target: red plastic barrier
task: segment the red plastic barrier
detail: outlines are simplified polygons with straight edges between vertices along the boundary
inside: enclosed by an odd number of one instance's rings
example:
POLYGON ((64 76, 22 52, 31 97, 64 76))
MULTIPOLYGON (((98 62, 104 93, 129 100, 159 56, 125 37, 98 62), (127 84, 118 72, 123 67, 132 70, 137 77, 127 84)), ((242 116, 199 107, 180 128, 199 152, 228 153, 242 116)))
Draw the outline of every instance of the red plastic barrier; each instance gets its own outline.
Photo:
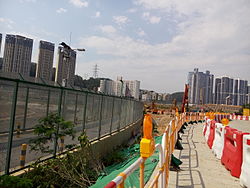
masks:
POLYGON ((249 115, 248 117, 247 115, 245 120, 249 120, 249 115))
POLYGON ((212 120, 210 124, 210 133, 208 138, 207 143, 210 149, 212 149, 214 139, 215 135, 215 125, 216 121, 214 120, 212 120))
POLYGON ((242 132, 227 126, 225 129, 225 133, 224 146, 223 152, 221 160, 221 163, 225 165, 226 169, 230 170, 231 175, 236 177, 239 178, 241 171, 243 147, 242 143, 243 141, 243 135, 248 134, 250 133, 244 133, 242 132))
POLYGON ((205 126, 203 130, 203 135, 205 136, 208 125, 208 120, 206 118, 205 122, 205 126))

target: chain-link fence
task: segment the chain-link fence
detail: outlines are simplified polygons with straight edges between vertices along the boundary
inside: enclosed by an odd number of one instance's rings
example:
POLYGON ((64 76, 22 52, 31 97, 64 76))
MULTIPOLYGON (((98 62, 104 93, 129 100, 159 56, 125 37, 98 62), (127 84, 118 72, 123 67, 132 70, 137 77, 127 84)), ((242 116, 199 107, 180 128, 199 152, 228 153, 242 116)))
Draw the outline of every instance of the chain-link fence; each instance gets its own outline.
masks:
MULTIPOLYGON (((56 113, 63 117, 65 120, 74 122, 75 125, 76 137, 80 135, 83 130, 85 130, 89 139, 93 141, 109 134, 111 134, 143 118, 143 104, 133 99, 128 99, 115 96, 110 96, 82 90, 78 89, 68 88, 41 83, 36 83, 25 80, 1 77, 0 75, 0 170, 1 174, 8 174, 15 171, 20 170, 20 152, 22 144, 28 144, 31 139, 36 137, 33 130, 39 119, 43 118, 52 113, 56 113)), ((26 165, 29 165, 32 161, 54 157, 52 155, 31 151, 28 145, 26 156, 26 165)), ((65 137, 65 144, 78 144, 77 139, 73 140, 69 137, 65 137)), ((59 148, 54 146, 57 144, 52 142, 48 146, 54 150, 54 156, 59 152, 59 148)))

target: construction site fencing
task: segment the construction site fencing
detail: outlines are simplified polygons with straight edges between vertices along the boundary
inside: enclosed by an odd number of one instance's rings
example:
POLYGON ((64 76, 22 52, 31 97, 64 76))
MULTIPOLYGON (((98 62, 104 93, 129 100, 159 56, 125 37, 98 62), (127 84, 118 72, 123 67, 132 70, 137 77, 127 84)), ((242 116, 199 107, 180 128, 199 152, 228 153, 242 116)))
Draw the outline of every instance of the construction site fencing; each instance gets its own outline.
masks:
POLYGON ((63 150, 63 145, 70 144, 79 144, 77 138, 84 130, 90 141, 98 140, 103 137, 118 131, 138 121, 142 120, 143 116, 143 105, 140 101, 130 98, 106 95, 79 89, 63 87, 59 85, 52 84, 36 83, 22 79, 17 79, 2 77, 0 75, 0 171, 1 175, 11 173, 21 169, 37 159, 45 159, 53 157, 63 150), (37 137, 33 131, 39 120, 47 116, 52 113, 56 113, 67 121, 71 121, 75 124, 74 129, 76 133, 76 139, 72 140, 71 137, 64 137, 61 149, 56 143, 52 142, 47 146, 54 151, 52 155, 31 151, 28 144, 31 139, 37 137), (20 166, 20 155, 23 144, 27 144, 25 164, 20 166))
POLYGON ((140 168, 140 188, 145 188, 144 176, 145 162, 157 149, 159 156, 159 161, 158 166, 155 171, 153 179, 147 187, 155 187, 166 188, 168 187, 169 173, 170 166, 171 156, 175 148, 176 143, 178 138, 178 133, 183 126, 187 125, 187 122, 196 122, 204 120, 205 114, 203 113, 185 113, 179 114, 177 113, 176 115, 166 127, 165 131, 163 135, 161 144, 154 144, 154 139, 147 136, 146 130, 148 132, 151 126, 146 126, 153 122, 148 122, 148 113, 144 118, 144 122, 143 124, 144 128, 143 137, 140 144, 140 150, 141 156, 134 163, 121 173, 117 175, 117 177, 107 184, 104 188, 116 188, 114 187, 124 188, 126 178, 137 169, 140 168))

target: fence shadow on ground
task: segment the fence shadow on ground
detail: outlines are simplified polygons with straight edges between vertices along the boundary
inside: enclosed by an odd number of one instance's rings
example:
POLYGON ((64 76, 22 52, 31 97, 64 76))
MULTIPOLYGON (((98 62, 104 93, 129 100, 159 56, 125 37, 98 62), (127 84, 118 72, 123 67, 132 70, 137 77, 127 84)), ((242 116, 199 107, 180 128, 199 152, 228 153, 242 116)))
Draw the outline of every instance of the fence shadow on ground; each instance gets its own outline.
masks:
POLYGON ((185 132, 182 137, 183 141, 182 142, 184 148, 185 149, 180 151, 179 155, 179 159, 182 160, 183 164, 181 165, 182 169, 180 172, 177 172, 176 181, 176 188, 189 188, 198 187, 205 188, 205 186, 203 178, 201 173, 198 169, 194 169, 199 167, 199 158, 198 152, 197 152, 195 143, 192 138, 193 138, 193 136, 194 126, 188 126, 186 131, 185 132))

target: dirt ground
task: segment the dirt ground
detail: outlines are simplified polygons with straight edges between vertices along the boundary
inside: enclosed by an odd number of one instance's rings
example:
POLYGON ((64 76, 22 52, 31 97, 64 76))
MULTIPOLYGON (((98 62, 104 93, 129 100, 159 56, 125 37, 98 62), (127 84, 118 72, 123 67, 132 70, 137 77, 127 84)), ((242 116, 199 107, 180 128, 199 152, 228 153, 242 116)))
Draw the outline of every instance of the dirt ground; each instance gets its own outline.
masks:
POLYGON ((168 127, 170 120, 171 122, 172 118, 170 115, 158 115, 152 114, 152 118, 156 121, 157 125, 157 129, 158 133, 157 132, 156 136, 159 136, 163 134, 166 128, 167 125, 168 127))

